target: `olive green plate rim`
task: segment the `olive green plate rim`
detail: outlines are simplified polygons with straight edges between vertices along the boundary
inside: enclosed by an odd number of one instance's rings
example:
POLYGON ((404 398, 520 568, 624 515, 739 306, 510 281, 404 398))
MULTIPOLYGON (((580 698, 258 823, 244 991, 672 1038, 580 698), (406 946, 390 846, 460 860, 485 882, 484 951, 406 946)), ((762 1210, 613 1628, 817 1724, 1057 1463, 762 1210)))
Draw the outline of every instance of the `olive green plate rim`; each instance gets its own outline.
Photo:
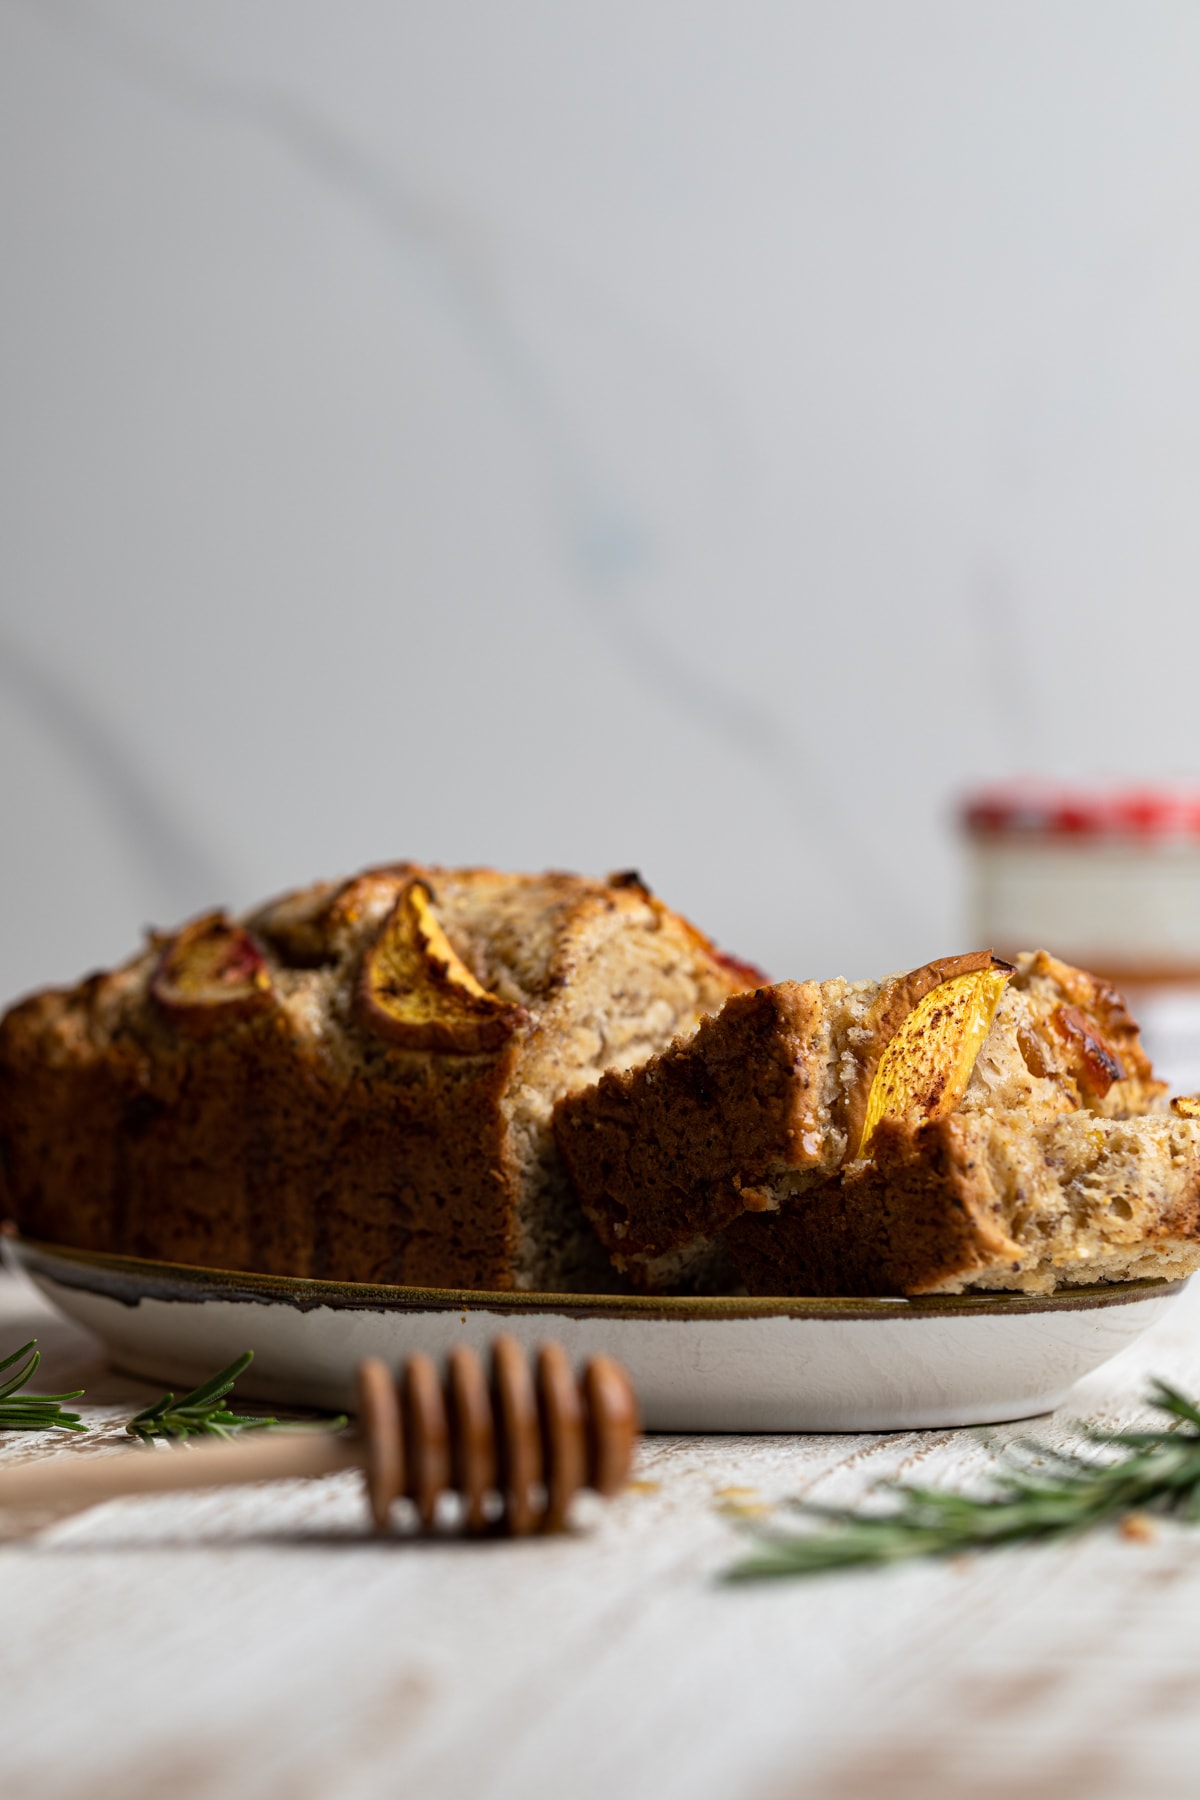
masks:
POLYGON ((1050 1295, 980 1293, 909 1298, 588 1295, 367 1284, 223 1269, 133 1257, 11 1235, 3 1239, 9 1252, 26 1272, 57 1284, 82 1289, 134 1306, 144 1299, 197 1303, 227 1301, 282 1305, 302 1311, 320 1309, 414 1312, 449 1311, 688 1321, 779 1318, 824 1320, 922 1318, 1089 1310, 1171 1296, 1182 1290, 1187 1279, 1134 1281, 1073 1287, 1050 1295))

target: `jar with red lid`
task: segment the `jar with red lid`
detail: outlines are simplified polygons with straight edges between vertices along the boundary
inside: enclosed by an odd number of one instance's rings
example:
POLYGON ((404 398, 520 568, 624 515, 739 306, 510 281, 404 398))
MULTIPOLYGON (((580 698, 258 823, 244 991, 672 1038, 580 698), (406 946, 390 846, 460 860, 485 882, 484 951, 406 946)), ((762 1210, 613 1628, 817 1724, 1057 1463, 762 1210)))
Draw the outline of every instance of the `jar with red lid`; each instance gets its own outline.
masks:
POLYGON ((1200 1090, 1200 788, 1052 786, 1040 783, 1020 783, 974 792, 963 802, 962 819, 970 850, 972 934, 1001 955, 1038 946, 1107 978, 1123 991, 1141 1025, 1146 1047, 1161 1077, 1181 1092, 1200 1090))

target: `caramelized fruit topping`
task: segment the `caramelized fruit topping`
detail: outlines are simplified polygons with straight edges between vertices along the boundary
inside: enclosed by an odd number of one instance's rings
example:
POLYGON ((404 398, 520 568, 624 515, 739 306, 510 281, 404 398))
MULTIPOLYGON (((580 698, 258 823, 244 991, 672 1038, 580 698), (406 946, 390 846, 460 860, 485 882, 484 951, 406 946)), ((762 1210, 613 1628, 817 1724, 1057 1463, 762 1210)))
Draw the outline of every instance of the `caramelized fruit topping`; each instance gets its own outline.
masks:
POLYGON ((271 1007, 272 999, 271 981, 263 955, 248 932, 219 911, 200 917, 182 928, 164 947, 151 982, 151 993, 162 1010, 182 1024, 203 1027, 250 1016, 271 1007))
POLYGON ((998 1003, 1012 971, 1007 965, 998 964, 956 975, 932 988, 914 1005, 888 1043, 880 1057, 868 1095, 862 1133, 855 1155, 867 1155, 876 1129, 884 1119, 922 1123, 952 1111, 962 1099, 981 1048, 991 1028, 998 1003))
POLYGON ((487 991, 454 950, 434 912, 434 896, 426 884, 415 880, 404 890, 364 958, 360 988, 360 1009, 369 1028, 407 1048, 473 1053, 498 1049, 529 1016, 524 1008, 487 991))
POLYGON ((1126 1079, 1126 1071, 1120 1057, 1096 1024, 1074 1006, 1061 1006, 1051 1014, 1051 1025, 1071 1052, 1072 1071, 1081 1089, 1096 1098, 1103 1098, 1115 1082, 1126 1079))

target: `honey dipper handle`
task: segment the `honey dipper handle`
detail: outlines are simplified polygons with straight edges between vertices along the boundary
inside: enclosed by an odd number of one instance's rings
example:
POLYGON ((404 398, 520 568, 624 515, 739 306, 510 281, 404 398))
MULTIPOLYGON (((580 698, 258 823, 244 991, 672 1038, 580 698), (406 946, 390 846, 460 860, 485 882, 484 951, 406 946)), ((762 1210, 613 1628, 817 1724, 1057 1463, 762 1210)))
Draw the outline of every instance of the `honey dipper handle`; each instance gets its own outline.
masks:
POLYGON ((364 1453, 360 1439, 323 1431, 269 1434, 253 1432, 236 1440, 162 1450, 130 1449, 110 1454, 61 1453, 51 1458, 6 1469, 0 1456, 0 1507, 27 1507, 58 1504, 86 1507, 122 1495, 191 1489, 302 1476, 318 1476, 362 1465, 364 1453))

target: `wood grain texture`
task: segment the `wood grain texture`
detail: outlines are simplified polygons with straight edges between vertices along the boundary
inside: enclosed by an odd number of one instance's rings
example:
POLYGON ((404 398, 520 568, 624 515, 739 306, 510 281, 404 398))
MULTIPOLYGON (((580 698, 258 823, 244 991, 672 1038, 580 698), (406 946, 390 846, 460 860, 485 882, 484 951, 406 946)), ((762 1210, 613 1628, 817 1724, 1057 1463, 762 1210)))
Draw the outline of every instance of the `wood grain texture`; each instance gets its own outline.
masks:
MULTIPOLYGON (((1069 1546, 808 1582, 726 1590, 713 1579, 737 1551, 736 1526, 723 1511, 802 1493, 846 1500, 885 1475, 963 1481, 985 1473, 996 1445, 1029 1428, 953 1431, 848 1437, 656 1437, 644 1444, 633 1488, 613 1503, 581 1506, 577 1534, 544 1543, 381 1542, 369 1536, 355 1474, 229 1492, 125 1500, 0 1541, 0 1785, 6 1800, 130 1799, 371 1800, 406 1792, 443 1800, 672 1800, 876 1800, 960 1800, 961 1796, 1108 1800, 1193 1794, 1200 1741, 1200 1530, 1162 1528, 1148 1544, 1105 1535, 1069 1546)), ((100 1431, 65 1447, 86 1457, 150 1396, 147 1387, 102 1370, 84 1334, 57 1321, 26 1285, 0 1278, 0 1345, 40 1336, 46 1387, 87 1385, 83 1413, 100 1431)), ((1051 1441, 1071 1442, 1073 1417, 1130 1422, 1151 1369, 1200 1390, 1200 1295, 1186 1297, 1156 1334, 1081 1386, 1069 1411, 1034 1428, 1051 1441)), ((0 1460, 41 1456, 63 1447, 55 1437, 0 1438, 0 1460)))

